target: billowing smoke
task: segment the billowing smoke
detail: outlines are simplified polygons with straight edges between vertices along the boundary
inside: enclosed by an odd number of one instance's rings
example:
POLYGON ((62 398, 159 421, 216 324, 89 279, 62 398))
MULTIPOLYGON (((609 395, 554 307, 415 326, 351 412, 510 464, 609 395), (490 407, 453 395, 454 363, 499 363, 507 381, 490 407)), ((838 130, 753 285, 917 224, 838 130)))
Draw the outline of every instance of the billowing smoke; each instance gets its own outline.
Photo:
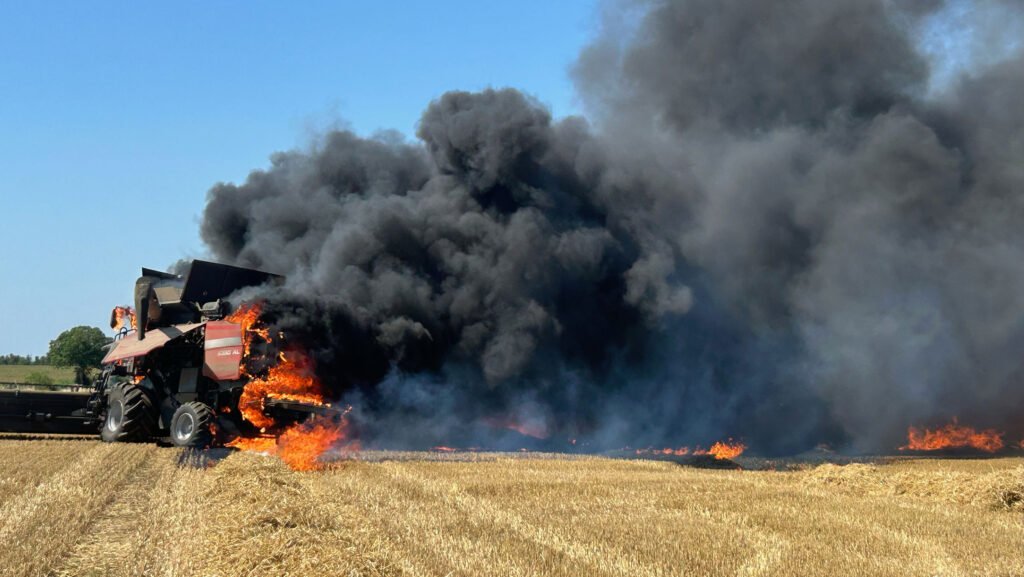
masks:
MULTIPOLYGON (((923 48, 950 4, 931 2, 686 0, 608 5, 606 24, 572 70, 589 118, 553 119, 543 105, 514 89, 448 93, 426 106, 413 144, 392 133, 364 139, 344 130, 328 133, 308 150, 276 154, 269 169, 253 172, 243 185, 220 184, 211 189, 202 224, 203 239, 219 260, 289 275, 286 286, 265 294, 274 327, 306 345, 328 387, 351 403, 371 445, 522 443, 495 432, 511 426, 549 440, 586 439, 596 448, 681 445, 739 436, 761 452, 799 451, 823 442, 859 450, 892 449, 910 425, 948 419, 1018 430, 1024 391, 1024 111, 1024 57, 1018 47, 991 59, 977 58, 938 89, 931 80, 938 65, 923 48)), ((1009 21, 1022 12, 1011 3, 992 3, 1009 21)))

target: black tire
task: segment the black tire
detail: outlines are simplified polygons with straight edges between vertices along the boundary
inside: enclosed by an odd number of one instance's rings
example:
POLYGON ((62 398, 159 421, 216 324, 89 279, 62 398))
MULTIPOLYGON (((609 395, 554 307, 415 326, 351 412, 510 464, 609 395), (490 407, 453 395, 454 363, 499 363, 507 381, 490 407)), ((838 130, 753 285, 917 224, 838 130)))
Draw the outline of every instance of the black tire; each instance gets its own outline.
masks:
POLYGON ((109 387, 100 437, 107 442, 127 442, 148 440, 155 432, 157 415, 154 401, 151 392, 133 383, 116 383, 109 387))
POLYGON ((213 439, 213 430, 214 414, 208 406, 200 402, 187 402, 178 407, 171 420, 170 427, 170 439, 175 446, 201 449, 209 447, 213 439))

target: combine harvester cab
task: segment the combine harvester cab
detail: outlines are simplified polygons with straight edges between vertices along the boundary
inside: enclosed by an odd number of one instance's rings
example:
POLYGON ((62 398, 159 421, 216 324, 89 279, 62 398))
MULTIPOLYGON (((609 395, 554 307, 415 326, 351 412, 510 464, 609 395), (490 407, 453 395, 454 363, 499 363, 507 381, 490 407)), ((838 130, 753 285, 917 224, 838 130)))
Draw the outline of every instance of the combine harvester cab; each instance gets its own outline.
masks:
MULTIPOLYGON (((177 446, 202 448, 210 445, 216 431, 232 436, 258 433, 242 416, 238 403, 247 380, 241 365, 244 358, 242 324, 228 321, 229 305, 223 300, 239 289, 282 281, 283 277, 261 271, 195 260, 183 276, 143 268, 135 287, 135 332, 122 327, 102 361, 102 372, 90 393, 48 393, 9 391, 0 396, 0 429, 23 432, 84 433, 99 431, 102 439, 109 442, 166 439, 177 446)), ((322 408, 293 403, 269 403, 260 410, 276 412, 282 422, 297 421, 322 408)), ((120 308, 112 315, 111 328, 120 325, 126 309, 120 308)))

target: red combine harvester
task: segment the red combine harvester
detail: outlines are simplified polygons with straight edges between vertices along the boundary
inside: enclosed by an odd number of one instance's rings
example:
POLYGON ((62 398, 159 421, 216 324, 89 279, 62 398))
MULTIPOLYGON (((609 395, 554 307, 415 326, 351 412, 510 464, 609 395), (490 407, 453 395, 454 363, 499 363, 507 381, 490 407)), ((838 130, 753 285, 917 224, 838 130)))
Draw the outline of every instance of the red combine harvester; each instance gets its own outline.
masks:
MULTIPOLYGON (((119 308, 112 313, 111 326, 121 328, 102 359, 102 371, 89 392, 0 391, 0 430, 18 432, 67 433, 99 433, 104 441, 168 440, 176 446, 200 448, 210 446, 217 430, 227 437, 259 433, 242 416, 238 402, 248 378, 242 370, 243 350, 242 325, 228 320, 231 310, 225 299, 239 289, 283 281, 283 277, 261 271, 195 260, 184 276, 144 268, 135 286, 135 311, 119 308), (137 330, 129 330, 123 321, 131 312, 137 316, 137 330)), ((260 409, 282 427, 300 421, 311 414, 331 411, 325 406, 265 398, 260 409)))

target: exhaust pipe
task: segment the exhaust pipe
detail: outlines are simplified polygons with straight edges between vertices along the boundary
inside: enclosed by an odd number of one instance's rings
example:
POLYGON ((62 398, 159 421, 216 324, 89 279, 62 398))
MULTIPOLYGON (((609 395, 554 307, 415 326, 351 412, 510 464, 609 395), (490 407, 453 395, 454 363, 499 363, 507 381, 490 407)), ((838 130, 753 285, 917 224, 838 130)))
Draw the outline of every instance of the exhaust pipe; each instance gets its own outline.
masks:
POLYGON ((137 327, 137 336, 140 341, 144 339, 146 331, 149 314, 150 293, 151 293, 153 282, 157 280, 156 278, 147 276, 142 276, 136 282, 134 295, 137 327))

